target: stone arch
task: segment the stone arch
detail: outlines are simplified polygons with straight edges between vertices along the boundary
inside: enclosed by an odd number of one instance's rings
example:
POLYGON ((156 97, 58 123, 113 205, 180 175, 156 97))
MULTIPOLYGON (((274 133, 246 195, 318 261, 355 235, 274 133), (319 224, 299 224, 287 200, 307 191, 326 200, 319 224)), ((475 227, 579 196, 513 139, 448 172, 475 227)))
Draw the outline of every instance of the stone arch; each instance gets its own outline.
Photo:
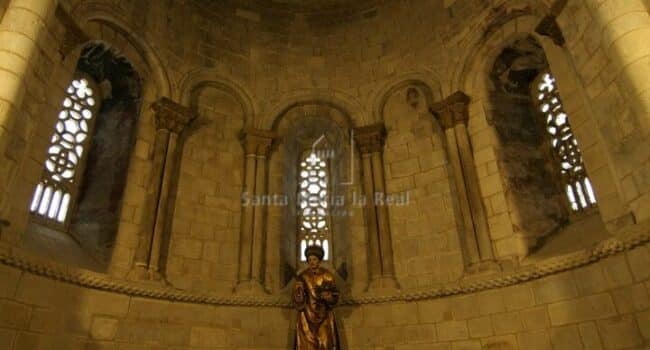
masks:
POLYGON ((389 97, 398 90, 406 86, 413 85, 417 86, 424 92, 427 105, 431 105, 433 102, 442 98, 442 94, 441 87, 438 76, 432 73, 426 72, 413 72, 398 76, 388 81, 374 96, 372 107, 372 114, 373 122, 379 122, 383 120, 384 107, 389 97))
POLYGON ((470 44, 464 54, 461 63, 453 74, 452 80, 451 91, 463 91, 473 98, 473 90, 477 88, 477 85, 485 82, 471 79, 485 79, 494 63, 499 53, 506 47, 515 41, 529 35, 542 44, 546 53, 549 39, 540 35, 535 32, 535 28, 541 19, 541 17, 530 15, 524 15, 512 19, 502 24, 498 30, 493 31, 490 35, 482 36, 470 44))
MULTIPOLYGON (((494 168, 499 160, 500 141, 491 117, 496 108, 489 95, 493 87, 489 77, 495 63, 502 52, 519 40, 529 37, 540 45, 549 68, 555 75, 560 91, 563 95, 572 97, 563 100, 566 109, 581 120, 573 126, 583 151, 588 148, 593 152, 597 149, 602 149, 604 142, 601 134, 587 131, 592 129, 587 125, 595 122, 589 111, 588 97, 584 91, 583 84, 574 67, 572 59, 567 51, 553 43, 551 39, 536 33, 535 29, 542 19, 538 15, 526 14, 509 19, 488 34, 470 44, 458 69, 454 72, 452 80, 452 89, 466 92, 472 99, 469 118, 469 130, 474 153, 479 160, 475 166, 483 167, 490 162, 495 162, 494 168)), ((491 227, 491 233, 498 256, 523 256, 529 254, 529 248, 537 244, 533 239, 516 234, 505 227, 491 227)), ((596 192, 597 197, 605 191, 598 193, 601 188, 609 192, 617 187, 611 174, 613 170, 603 164, 591 165, 589 155, 585 155, 585 163, 596 192), (593 176, 592 170, 597 170, 608 175, 593 176)), ((622 208, 610 209, 604 212, 601 208, 601 216, 605 222, 610 217, 621 217, 622 208)), ((521 219, 517 213, 505 212, 502 219, 508 221, 513 225, 521 219)), ((504 178, 500 178, 497 187, 507 191, 504 178)), ((482 194, 485 201, 491 200, 488 196, 498 196, 498 193, 482 194)), ((485 179, 479 179, 482 184, 482 189, 487 191, 485 179)), ((617 194, 607 193, 610 197, 617 194)), ((498 219, 488 219, 494 222, 498 219)))
MULTIPOLYGON (((124 22, 106 11, 94 11, 89 8, 79 7, 74 10, 74 14, 80 18, 80 25, 84 26, 83 29, 90 37, 91 41, 96 40, 101 40, 112 46, 117 48, 134 66, 140 74, 149 78, 153 81, 156 93, 156 97, 170 97, 172 89, 168 75, 158 55, 150 45, 124 22)), ((78 57, 78 54, 86 43, 82 43, 73 49, 73 51, 67 55, 66 59, 73 57, 78 57)))
POLYGON ((192 96, 197 90, 207 86, 211 86, 224 91, 234 96, 240 103, 244 113, 244 125, 248 126, 253 123, 255 116, 255 106, 248 89, 234 81, 219 75, 215 70, 209 69, 197 69, 187 73, 181 80, 177 92, 178 101, 185 106, 190 106, 192 102, 192 96))
POLYGON ((91 29, 89 31, 92 37, 101 38, 107 43, 119 49, 121 53, 127 57, 141 74, 150 78, 157 92, 157 97, 167 96, 171 96, 171 85, 167 74, 160 59, 154 50, 149 46, 145 40, 123 23, 113 17, 101 14, 93 14, 87 17, 85 21, 91 29), (103 27, 102 31, 96 31, 92 30, 94 23, 103 27), (105 33, 108 28, 112 35, 105 33))
MULTIPOLYGON (((272 121, 270 127, 278 136, 280 140, 269 157, 269 194, 282 194, 286 200, 285 206, 270 206, 268 211, 267 262, 267 286, 283 289, 301 266, 297 261, 298 247, 297 214, 298 166, 301 158, 315 140, 325 135, 324 143, 331 147, 326 150, 329 166, 330 217, 333 258, 327 264, 341 276, 354 279, 359 278, 363 273, 350 268, 354 259, 350 253, 352 236, 356 237, 363 236, 349 233, 362 226, 357 223, 352 225, 353 220, 362 219, 362 213, 348 214, 348 210, 352 210, 350 198, 354 185, 349 185, 351 167, 358 169, 357 154, 350 152, 352 145, 349 131, 353 128, 355 122, 346 108, 337 104, 333 104, 331 100, 316 100, 308 99, 289 102, 283 106, 272 121), (338 198, 344 198, 346 203, 334 204, 338 198)), ((357 178, 353 184, 359 183, 357 178)), ((342 281, 343 285, 351 285, 342 281)))
MULTIPOLYGON (((135 133, 134 149, 136 144, 145 145, 153 144, 155 131, 154 126, 154 112, 150 109, 150 105, 159 98, 171 96, 171 84, 159 57, 146 41, 127 25, 125 21, 118 18, 106 10, 84 3, 71 11, 75 18, 81 18, 78 22, 87 36, 87 40, 78 44, 69 52, 64 52, 65 56, 63 66, 68 69, 73 69, 82 51, 88 44, 101 43, 116 50, 122 56, 126 58, 140 77, 141 85, 140 105, 137 113, 138 117, 135 133)), ((132 208, 142 207, 145 202, 147 184, 133 185, 140 182, 133 178, 148 178, 150 169, 143 165, 151 161, 149 152, 131 152, 128 162, 126 180, 127 185, 124 189, 121 205, 118 209, 119 222, 113 248, 108 267, 109 272, 118 275, 125 275, 131 267, 134 251, 131 246, 131 242, 136 239, 137 231, 133 229, 133 225, 139 225, 141 218, 123 219, 121 213, 132 208)), ((142 216, 147 210, 140 210, 142 216)))
POLYGON ((343 112, 350 122, 350 127, 354 126, 363 125, 370 123, 369 117, 366 109, 364 108, 350 96, 344 93, 333 90, 323 90, 315 89, 313 90, 300 90, 289 92, 278 98, 275 103, 272 103, 261 109, 259 118, 256 122, 256 126, 262 129, 271 129, 275 127, 286 112, 297 106, 312 104, 324 105, 328 105, 343 112))

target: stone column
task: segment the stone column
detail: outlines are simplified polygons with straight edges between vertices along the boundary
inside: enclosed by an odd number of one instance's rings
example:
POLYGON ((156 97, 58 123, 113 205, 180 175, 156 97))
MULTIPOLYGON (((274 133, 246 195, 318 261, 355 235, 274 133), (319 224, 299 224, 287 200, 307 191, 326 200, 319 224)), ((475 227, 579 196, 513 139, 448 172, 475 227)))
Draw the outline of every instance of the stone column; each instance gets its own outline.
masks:
POLYGON ((454 171, 465 231, 464 241, 466 248, 468 263, 472 264, 478 261, 493 260, 491 241, 477 175, 467 129, 469 97, 461 92, 456 92, 444 100, 431 106, 432 111, 441 125, 445 130, 449 155, 454 171))
POLYGON ((38 57, 48 53, 47 47, 43 47, 46 42, 43 37, 47 32, 57 5, 57 0, 24 1, 20 0, 10 0, 0 23, 0 44, 2 55, 0 62, 0 80, 2 84, 0 91, 0 216, 4 219, 10 219, 18 227, 12 227, 13 233, 21 233, 28 214, 27 207, 20 202, 21 207, 17 207, 9 193, 15 189, 17 170, 25 154, 26 134, 28 119, 22 111, 26 87, 32 73, 41 62, 48 62, 38 57), (18 220, 8 217, 10 213, 19 213, 25 217, 18 220))
MULTIPOLYGON (((258 281, 263 285, 264 277, 264 261, 265 253, 264 248, 266 240, 266 218, 268 205, 263 205, 254 208, 253 238, 252 243, 252 276, 253 280, 258 281)), ((267 155, 273 141, 273 137, 265 137, 259 139, 256 152, 255 197, 259 198, 264 198, 267 194, 267 155)))
POLYGON ((647 0, 604 0, 595 2, 586 2, 586 6, 589 8, 602 36, 601 46, 613 65, 612 71, 616 72, 616 81, 622 91, 629 92, 628 100, 646 134, 650 129, 650 77, 650 46, 647 42, 650 35, 650 17, 647 0))
POLYGON ((265 223, 267 208, 265 203, 255 205, 251 204, 253 198, 263 198, 266 194, 267 175, 266 170, 266 161, 269 149, 276 137, 274 132, 250 128, 246 128, 243 134, 243 145, 246 156, 243 188, 243 192, 247 198, 252 200, 242 204, 242 214, 240 240, 240 248, 239 269, 237 291, 251 293, 265 293, 264 282, 264 270, 265 223))
POLYGON ((357 140, 361 154, 363 176, 362 180, 364 193, 366 197, 365 204, 366 225, 368 232, 368 247, 369 257, 368 261, 370 280, 372 281, 380 278, 382 273, 379 241, 378 224, 376 209, 374 205, 374 188, 372 170, 372 155, 367 146, 357 140))
MULTIPOLYGON (((464 234, 460 236, 461 243, 464 248, 466 256, 466 263, 470 265, 478 263, 480 260, 470 205, 461 163, 452 115, 449 113, 441 113, 435 112, 436 117, 440 125, 445 132, 448 156, 453 170, 455 182, 464 230, 464 234)), ((436 108, 435 104, 432 108, 436 108)))
POLYGON ((151 105, 155 113, 156 134, 154 139, 152 168, 147 188, 147 211, 143 225, 143 231, 139 237, 139 242, 136 252, 135 261, 136 269, 140 272, 139 278, 160 278, 159 265, 161 244, 167 210, 170 183, 176 167, 176 152, 178 137, 183 130, 194 118, 189 109, 164 97, 151 105))
MULTIPOLYGON (((374 203, 377 209, 377 224, 379 236, 382 273, 383 277, 394 277, 394 272, 392 242, 389 219, 388 208, 387 204, 374 203)), ((372 152, 372 170, 373 181, 375 188, 375 193, 378 193, 385 198, 386 194, 384 179, 384 169, 381 149, 376 151, 372 152)))
POLYGON ((396 288, 397 284, 394 274, 393 254, 388 211, 388 207, 375 199, 386 198, 384 178, 383 155, 383 149, 386 131, 382 123, 354 129, 355 142, 361 152, 363 176, 362 180, 366 199, 366 206, 365 211, 367 219, 369 253, 370 283, 370 288, 396 288))

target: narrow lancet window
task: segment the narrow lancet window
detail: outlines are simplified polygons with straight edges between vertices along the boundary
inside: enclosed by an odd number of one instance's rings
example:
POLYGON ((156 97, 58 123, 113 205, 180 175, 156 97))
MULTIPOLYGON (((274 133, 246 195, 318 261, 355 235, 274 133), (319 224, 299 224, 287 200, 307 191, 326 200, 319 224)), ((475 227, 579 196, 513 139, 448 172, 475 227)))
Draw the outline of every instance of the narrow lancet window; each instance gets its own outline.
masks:
POLYGON ((50 142, 45 163, 45 169, 41 178, 35 189, 29 211, 35 216, 55 224, 65 224, 78 188, 79 175, 82 171, 82 166, 93 125, 93 119, 97 105, 91 83, 87 78, 79 78, 73 80, 67 89, 50 142))
POLYGON ((329 194, 328 190, 329 186, 328 180, 329 176, 327 162, 320 157, 317 152, 308 151, 300 163, 299 170, 298 206, 299 218, 298 225, 299 229, 299 240, 300 245, 298 251, 300 261, 307 261, 303 253, 306 247, 312 245, 319 245, 323 247, 325 254, 323 260, 329 260, 331 250, 328 200, 329 194))
POLYGON ((536 87, 536 91, 539 110, 544 114, 546 131, 551 136, 551 145, 559 162, 559 169, 569 204, 573 211, 578 212, 596 205, 597 201, 591 184, 586 172, 578 142, 571 128, 568 117, 562 105, 555 79, 550 73, 543 73, 539 82, 536 87))

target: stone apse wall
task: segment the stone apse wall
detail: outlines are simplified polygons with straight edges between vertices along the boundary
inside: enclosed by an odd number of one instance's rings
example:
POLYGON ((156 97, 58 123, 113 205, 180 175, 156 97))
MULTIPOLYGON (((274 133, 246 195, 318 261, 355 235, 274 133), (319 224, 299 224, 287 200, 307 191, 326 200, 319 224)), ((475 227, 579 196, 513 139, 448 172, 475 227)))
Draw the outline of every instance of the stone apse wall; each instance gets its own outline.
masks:
MULTIPOLYGON (((318 15, 208 1, 53 1, 2 0, 0 76, 5 83, 0 90, 0 218, 11 224, 0 228, 0 349, 289 349, 294 315, 290 308, 282 271, 282 210, 271 207, 266 218, 267 232, 261 255, 252 258, 269 294, 233 292, 242 278, 239 253, 244 214, 239 197, 244 186, 246 149, 241 145, 241 130, 282 131, 286 116, 334 109, 353 128, 382 123, 386 129, 382 158, 386 190, 389 195, 409 191, 409 206, 388 208, 394 274, 400 290, 369 287, 371 261, 364 213, 358 209, 348 223, 346 247, 337 251, 346 266, 347 279, 341 283, 347 295, 337 312, 344 344, 348 349, 637 349, 650 344, 649 250, 650 178, 649 146, 648 45, 641 45, 650 27, 647 2, 639 0, 571 0, 552 4, 548 1, 432 1, 388 2, 352 13, 318 15), (25 242, 31 194, 41 175, 44 156, 62 97, 83 46, 96 40, 108 44, 125 57, 142 79, 141 109, 109 264, 96 271, 83 270, 54 253, 57 244, 36 251, 25 242), (490 69, 503 48, 528 35, 541 45, 555 77, 598 199, 598 220, 607 232, 605 239, 590 245, 572 243, 543 257, 534 255, 546 243, 520 230, 521 215, 507 199, 509 191, 500 162, 502 148, 492 122, 499 106, 490 101, 490 69), (463 223, 464 211, 458 172, 450 155, 449 130, 429 109, 458 90, 470 97, 466 115, 470 157, 476 186, 488 245, 480 246, 493 257, 471 267, 463 223), (165 96, 196 118, 178 133, 177 156, 171 169, 157 168, 160 110, 150 106, 165 96), (142 277, 133 267, 140 262, 141 233, 161 228, 156 272, 165 276, 168 284, 142 277), (162 197, 151 188, 166 176, 170 180, 162 197), (154 210, 164 196, 166 210, 159 214, 154 210), (536 30, 544 18, 555 24, 536 30), (409 88, 418 92, 416 100, 408 100, 409 88)), ((269 169, 278 169, 285 154, 281 146, 268 152, 269 169)), ((281 189, 282 173, 269 173, 268 190, 281 189)), ((362 191, 362 175, 356 174, 355 190, 362 191)), ((577 241, 589 241, 589 232, 580 232, 577 241)))
MULTIPOLYGON (((382 302, 381 298, 368 298, 336 309, 341 337, 346 349, 641 349, 647 343, 650 318, 648 288, 650 252, 646 246, 605 258, 597 262, 529 282, 501 281, 504 286, 474 293, 451 285, 448 290, 407 294, 382 302)), ((118 288, 121 292, 102 291, 44 277, 2 265, 0 296, 0 345, 5 349, 289 349, 295 315, 292 309, 278 304, 277 300, 258 300, 256 305, 246 305, 250 300, 224 297, 183 302, 193 297, 177 291, 152 291, 141 285, 120 285, 97 276, 87 278, 80 283, 102 289, 118 288), (151 297, 133 296, 146 291, 151 297)))

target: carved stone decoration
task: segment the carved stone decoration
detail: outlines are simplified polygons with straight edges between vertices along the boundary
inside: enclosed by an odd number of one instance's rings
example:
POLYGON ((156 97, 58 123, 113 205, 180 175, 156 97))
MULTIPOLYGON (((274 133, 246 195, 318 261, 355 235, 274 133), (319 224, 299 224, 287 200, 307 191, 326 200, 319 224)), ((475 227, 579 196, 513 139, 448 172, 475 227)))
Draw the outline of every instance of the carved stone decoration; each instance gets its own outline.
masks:
POLYGON ((190 109, 174 102, 167 97, 163 97, 151 105, 155 113, 155 121, 156 129, 164 129, 178 134, 182 132, 185 127, 196 117, 191 113, 190 109))
POLYGON ((367 153, 378 152, 382 152, 386 135, 386 131, 383 124, 374 124, 367 126, 361 127, 354 129, 354 138, 356 146, 357 146, 362 154, 367 153))
POLYGON ((160 279, 159 265, 161 245, 168 199, 171 177, 176 167, 176 150, 179 135, 195 117, 191 110, 165 97, 163 97, 151 105, 155 113, 154 119, 157 129, 154 142, 151 176, 147 188, 147 211, 143 225, 143 231, 140 235, 135 257, 135 263, 138 274, 135 278, 142 279, 160 279))
POLYGON ((59 53, 63 59, 76 47, 90 40, 88 36, 75 21, 69 13, 59 4, 56 8, 55 15, 58 20, 62 23, 65 28, 65 33, 59 47, 59 53))
POLYGON ((468 118, 468 107, 470 100, 469 96, 460 91, 456 91, 444 100, 431 105, 430 109, 442 127, 445 130, 454 126, 459 123, 467 124, 468 118))
POLYGON ((420 99, 420 94, 418 90, 414 87, 409 87, 407 90, 406 96, 406 100, 409 105, 414 109, 418 107, 420 99))
POLYGON ((555 15, 546 15, 535 29, 538 34, 551 38, 556 45, 561 46, 565 45, 565 39, 557 23, 555 15))
MULTIPOLYGON (((646 229, 640 232, 609 238, 588 249, 583 249, 563 256, 550 258, 517 268, 509 272, 499 272, 478 278, 471 276, 466 279, 446 283, 428 290, 375 296, 350 296, 340 301, 340 305, 353 305, 374 304, 399 301, 410 302, 442 298, 447 296, 468 294, 520 284, 588 265, 622 253, 645 247, 650 241, 650 233, 646 229)), ((76 268, 60 263, 46 262, 42 259, 37 259, 31 254, 22 253, 16 249, 0 249, 0 263, 30 273, 69 284, 124 295, 195 304, 239 306, 253 307, 257 306, 287 308, 293 308, 294 304, 286 295, 245 297, 239 296, 221 296, 181 290, 170 286, 158 286, 138 284, 104 274, 76 268)))

